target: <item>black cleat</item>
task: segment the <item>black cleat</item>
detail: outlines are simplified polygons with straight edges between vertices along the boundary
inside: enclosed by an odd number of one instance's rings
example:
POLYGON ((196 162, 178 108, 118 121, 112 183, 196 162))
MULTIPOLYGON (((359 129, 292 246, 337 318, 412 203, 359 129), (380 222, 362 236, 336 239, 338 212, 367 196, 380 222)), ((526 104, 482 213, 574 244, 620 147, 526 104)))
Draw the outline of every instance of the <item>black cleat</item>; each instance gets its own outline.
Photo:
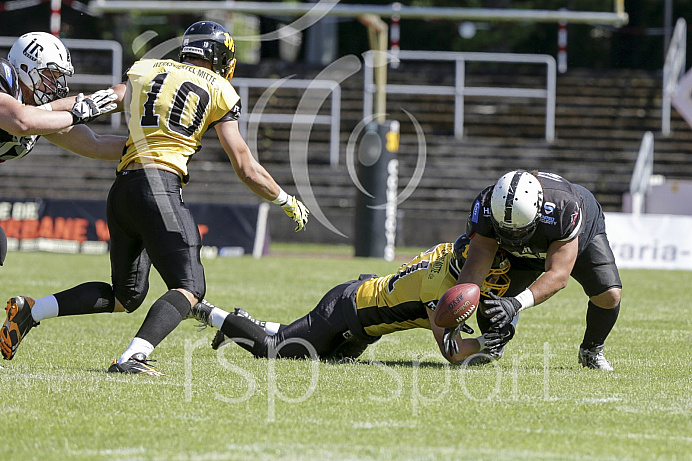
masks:
POLYGON ((118 373, 141 374, 159 376, 163 376, 164 374, 149 365, 148 362, 152 362, 142 353, 135 353, 131 358, 124 362, 119 364, 115 359, 108 369, 108 373, 118 373))
POLYGON ((212 310, 215 307, 204 299, 192 307, 187 317, 188 318, 193 318, 201 323, 200 327, 206 327, 209 323, 212 310))
POLYGON ((211 345, 212 349, 216 350, 224 344, 228 339, 225 335, 221 330, 218 330, 211 343, 211 345))

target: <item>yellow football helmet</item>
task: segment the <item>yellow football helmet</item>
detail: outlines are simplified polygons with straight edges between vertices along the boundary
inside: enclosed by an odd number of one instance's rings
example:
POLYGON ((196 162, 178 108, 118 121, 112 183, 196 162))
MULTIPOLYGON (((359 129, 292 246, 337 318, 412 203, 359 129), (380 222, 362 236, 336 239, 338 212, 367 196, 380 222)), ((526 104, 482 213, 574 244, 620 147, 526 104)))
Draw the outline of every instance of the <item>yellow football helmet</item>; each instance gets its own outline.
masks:
MULTIPOLYGON (((480 289, 482 296, 489 297, 490 291, 501 298, 508 290, 511 281, 508 273, 511 267, 511 263, 506 252, 499 248, 494 259, 489 273, 480 289)), ((463 233, 454 243, 455 258, 457 267, 460 271, 468 255, 468 247, 471 240, 463 233)))

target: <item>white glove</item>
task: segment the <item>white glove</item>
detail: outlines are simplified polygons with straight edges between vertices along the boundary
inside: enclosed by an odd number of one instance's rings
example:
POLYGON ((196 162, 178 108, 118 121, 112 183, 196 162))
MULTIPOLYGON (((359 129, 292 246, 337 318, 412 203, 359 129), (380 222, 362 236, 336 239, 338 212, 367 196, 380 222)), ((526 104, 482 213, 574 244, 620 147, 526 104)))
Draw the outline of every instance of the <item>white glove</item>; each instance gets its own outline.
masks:
POLYGON ((113 102, 118 98, 112 89, 96 91, 92 96, 87 98, 81 93, 77 96, 75 104, 70 111, 73 117, 73 125, 87 123, 99 116, 115 110, 118 106, 113 102))

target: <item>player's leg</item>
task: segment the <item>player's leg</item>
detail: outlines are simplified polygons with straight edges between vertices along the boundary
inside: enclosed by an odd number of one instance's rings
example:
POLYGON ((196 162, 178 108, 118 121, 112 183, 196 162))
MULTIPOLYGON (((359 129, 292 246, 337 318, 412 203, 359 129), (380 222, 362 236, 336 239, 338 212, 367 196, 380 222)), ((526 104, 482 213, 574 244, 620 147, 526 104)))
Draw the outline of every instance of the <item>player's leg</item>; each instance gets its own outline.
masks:
POLYGON ((622 285, 619 275, 614 256, 610 247, 606 234, 598 234, 578 257, 571 275, 580 283, 589 298, 586 320, 586 328, 579 352, 579 362, 586 367, 610 371, 614 369, 605 357, 603 350, 606 339, 616 323, 620 309, 620 298, 622 285))
POLYGON ((254 355, 260 357, 267 355, 262 355, 262 348, 267 334, 263 328, 243 310, 248 315, 239 315, 226 311, 215 306, 204 299, 191 308, 188 318, 194 318, 203 325, 208 325, 218 329, 221 336, 219 340, 217 335, 212 343, 212 348, 217 349, 225 341, 229 338, 254 355), (218 340, 218 344, 214 343, 218 340))
MULTIPOLYGON (((244 309, 240 308, 235 308, 231 314, 233 315, 245 317, 253 322, 258 326, 263 329, 266 334, 270 336, 275 334, 282 328, 286 327, 288 325, 277 322, 274 322, 256 319, 244 309)), ((216 350, 224 344, 229 338, 219 329, 212 340, 211 345, 212 349, 216 350)), ((203 304, 207 300, 202 300, 203 304)))
POLYGON ((135 206, 132 199, 127 203, 138 224, 137 230, 142 239, 149 258, 167 286, 168 291, 152 305, 143 323, 132 342, 118 360, 121 365, 135 355, 149 356, 153 350, 187 315, 193 305, 203 298, 205 290, 204 272, 200 257, 201 239, 198 229, 189 211, 183 204, 179 178, 175 174, 159 170, 146 169, 137 171, 139 178, 137 182, 139 202, 135 206))
MULTIPOLYGON (((336 286, 324 295, 316 307, 305 316, 279 329, 276 334, 270 335, 252 320, 242 315, 233 315, 219 309, 207 309, 208 314, 195 317, 205 323, 220 329, 224 335, 234 341, 257 357, 309 358, 328 357, 345 341, 344 333, 349 330, 342 315, 342 309, 347 308, 350 300, 344 296, 344 290, 350 286, 350 282, 336 286)), ((200 308, 201 303, 193 308, 193 312, 200 308)))

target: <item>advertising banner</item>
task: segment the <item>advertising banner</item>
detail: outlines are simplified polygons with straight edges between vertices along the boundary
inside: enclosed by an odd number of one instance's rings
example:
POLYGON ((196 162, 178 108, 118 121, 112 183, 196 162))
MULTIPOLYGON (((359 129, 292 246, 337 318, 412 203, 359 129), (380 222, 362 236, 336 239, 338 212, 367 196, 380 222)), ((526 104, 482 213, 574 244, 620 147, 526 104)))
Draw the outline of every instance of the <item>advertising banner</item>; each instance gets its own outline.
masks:
POLYGON ((642 214, 638 215, 623 213, 607 212, 606 217, 606 228, 609 240, 619 268, 671 269, 686 270, 692 270, 692 216, 642 214))
MULTIPOLYGON (((71 200, 51 199, 17 200, 0 199, 0 224, 4 229, 8 239, 8 250, 100 254, 107 252, 110 238, 106 220, 106 202, 97 200, 71 200)), ((260 256, 268 251, 269 238, 266 223, 266 207, 260 205, 213 204, 187 204, 198 226, 203 244, 202 255, 206 257, 221 256, 239 256, 245 254, 260 256)))

